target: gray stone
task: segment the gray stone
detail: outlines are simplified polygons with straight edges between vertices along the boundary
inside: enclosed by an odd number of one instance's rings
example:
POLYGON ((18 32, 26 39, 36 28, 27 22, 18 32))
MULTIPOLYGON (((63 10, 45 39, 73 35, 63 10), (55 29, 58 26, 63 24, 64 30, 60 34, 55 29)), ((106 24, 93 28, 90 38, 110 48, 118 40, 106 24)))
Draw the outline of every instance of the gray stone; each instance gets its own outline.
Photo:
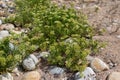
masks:
POLYGON ((23 60, 22 66, 23 64, 24 69, 29 70, 34 70, 36 68, 35 61, 34 63, 33 59, 29 58, 24 59, 26 60, 23 60))
POLYGON ((4 38, 5 37, 9 36, 9 32, 7 30, 4 30, 0 31, 0 36, 4 38))
POLYGON ((32 54, 28 57, 30 58, 34 61, 35 65, 39 62, 39 61, 35 55, 32 54))
POLYGON ((109 66, 104 62, 100 59, 98 58, 94 58, 90 64, 92 69, 96 72, 105 71, 103 70, 108 70, 109 68, 109 66))
POLYGON ((86 68, 80 75, 80 72, 77 72, 75 75, 75 80, 96 80, 95 76, 96 78, 96 76, 95 72, 91 69, 93 68, 87 67, 86 68))
POLYGON ((0 80, 13 80, 13 78, 11 74, 9 73, 4 74, 0 75, 0 80))
POLYGON ((60 75, 64 73, 65 71, 65 69, 58 67, 54 67, 48 71, 50 72, 49 73, 54 75, 57 74, 55 75, 60 75))
POLYGON ((112 72, 108 77, 108 79, 106 80, 120 80, 120 72, 112 72))

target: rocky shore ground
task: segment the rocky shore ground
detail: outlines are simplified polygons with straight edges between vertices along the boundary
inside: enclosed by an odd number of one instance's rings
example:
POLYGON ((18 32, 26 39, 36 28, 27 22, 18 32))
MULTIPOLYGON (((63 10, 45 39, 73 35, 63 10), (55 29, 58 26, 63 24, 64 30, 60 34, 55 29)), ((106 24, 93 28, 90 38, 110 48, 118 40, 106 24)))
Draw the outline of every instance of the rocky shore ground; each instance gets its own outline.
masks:
MULTIPOLYGON (((8 73, 6 74, 0 75, 0 80, 120 80, 120 28, 120 1, 118 0, 53 0, 53 2, 58 3, 56 4, 60 5, 64 4, 69 6, 68 3, 74 3, 75 5, 76 10, 80 10, 88 16, 88 20, 91 25, 92 26, 97 28, 95 29, 99 32, 104 29, 106 31, 100 35, 98 35, 94 36, 94 39, 96 39, 102 42, 106 42, 107 44, 105 48, 100 49, 100 51, 98 54, 94 55, 89 55, 87 58, 87 59, 90 64, 83 72, 84 76, 82 77, 79 76, 80 73, 78 72, 74 73, 70 72, 67 71, 67 69, 59 67, 60 66, 49 66, 44 63, 46 62, 42 60, 48 58, 46 57, 50 54, 49 52, 35 53, 32 54, 27 57, 23 62, 21 66, 17 66, 13 71, 12 73, 8 73)), ((0 40, 5 37, 10 35, 9 30, 11 30, 17 34, 21 34, 19 33, 26 31, 23 29, 19 29, 12 24, 10 23, 4 23, 4 19, 7 17, 14 15, 14 11, 15 7, 14 4, 14 0, 0 0, 0 40)), ((11 45, 11 48, 15 47, 13 46, 15 45, 11 45)))

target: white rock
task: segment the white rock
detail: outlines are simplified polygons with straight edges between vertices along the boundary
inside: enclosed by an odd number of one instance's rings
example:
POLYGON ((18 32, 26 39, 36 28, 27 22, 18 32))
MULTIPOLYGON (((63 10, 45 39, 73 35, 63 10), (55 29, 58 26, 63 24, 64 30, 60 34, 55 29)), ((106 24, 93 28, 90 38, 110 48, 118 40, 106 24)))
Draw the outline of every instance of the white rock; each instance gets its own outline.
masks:
POLYGON ((18 76, 20 76, 20 70, 19 72, 18 67, 16 67, 11 71, 14 73, 18 76))
POLYGON ((39 62, 39 61, 35 55, 32 54, 28 57, 30 58, 34 61, 35 65, 39 62))
POLYGON ((65 69, 59 67, 55 67, 51 69, 50 68, 49 73, 54 75, 55 74, 60 75, 64 73, 65 69))
POLYGON ((4 30, 0 31, 0 36, 4 38, 5 37, 9 36, 9 32, 7 30, 4 30))
POLYGON ((41 80, 41 74, 40 76, 39 72, 35 71, 33 71, 25 73, 22 79, 20 80, 41 80))
POLYGON ((120 72, 112 72, 108 77, 108 79, 106 80, 120 80, 120 72))
POLYGON ((2 40, 4 38, 0 36, 0 40, 2 40))
POLYGON ((24 69, 29 70, 33 70, 37 67, 36 66, 33 60, 34 59, 29 58, 24 59, 26 60, 23 60, 22 66, 23 64, 24 69))
POLYGON ((0 26, 2 24, 2 20, 0 20, 0 26))
POLYGON ((4 74, 0 75, 0 80, 13 80, 13 78, 11 74, 9 73, 4 74))
POLYGON ((99 72, 104 70, 108 70, 109 68, 109 66, 104 62, 98 58, 94 58, 91 62, 90 64, 92 69, 96 72, 99 72))
POLYGON ((75 75, 75 80, 96 80, 95 76, 96 78, 96 76, 95 72, 91 69, 93 68, 87 67, 86 68, 80 75, 80 72, 77 72, 75 75), (84 76, 79 76, 82 75, 84 76))
POLYGON ((119 35, 116 37, 120 39, 120 35, 119 35))
POLYGON ((69 38, 64 41, 67 43, 73 43, 73 39, 71 38, 69 38))
POLYGON ((47 58, 48 57, 50 53, 48 52, 41 52, 39 56, 37 57, 39 58, 43 57, 41 58, 47 58))
POLYGON ((14 50, 15 48, 13 44, 11 43, 9 43, 9 46, 11 50, 14 50))
POLYGON ((15 28, 13 24, 7 23, 9 24, 2 24, 1 27, 0 25, 1 29, 12 30, 15 28))

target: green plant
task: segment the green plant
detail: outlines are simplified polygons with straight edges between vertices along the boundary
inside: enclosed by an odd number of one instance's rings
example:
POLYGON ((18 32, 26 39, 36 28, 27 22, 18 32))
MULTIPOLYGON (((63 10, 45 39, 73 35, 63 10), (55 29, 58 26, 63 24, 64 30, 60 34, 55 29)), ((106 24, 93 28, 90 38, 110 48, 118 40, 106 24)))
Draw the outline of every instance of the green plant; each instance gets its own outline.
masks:
POLYGON ((22 25, 22 27, 27 27, 28 29, 27 37, 28 37, 26 41, 31 45, 34 45, 39 46, 40 51, 50 51, 50 54, 48 58, 48 62, 51 64, 59 65, 67 68, 73 71, 82 71, 86 66, 87 65, 86 56, 94 51, 97 51, 100 47, 99 42, 95 40, 92 39, 94 32, 91 26, 88 24, 86 16, 84 15, 80 12, 75 11, 75 9, 71 7, 69 8, 64 7, 66 6, 58 6, 55 4, 50 4, 52 3, 48 0, 16 0, 17 14, 14 22, 18 22, 17 23, 22 25))
POLYGON ((0 40, 0 73, 8 72, 12 71, 13 68, 21 62, 22 62, 23 59, 29 54, 35 50, 35 46, 30 45, 30 44, 31 43, 27 42, 26 41, 27 38, 23 35, 18 35, 14 34, 10 37, 5 38, 2 40, 0 40))

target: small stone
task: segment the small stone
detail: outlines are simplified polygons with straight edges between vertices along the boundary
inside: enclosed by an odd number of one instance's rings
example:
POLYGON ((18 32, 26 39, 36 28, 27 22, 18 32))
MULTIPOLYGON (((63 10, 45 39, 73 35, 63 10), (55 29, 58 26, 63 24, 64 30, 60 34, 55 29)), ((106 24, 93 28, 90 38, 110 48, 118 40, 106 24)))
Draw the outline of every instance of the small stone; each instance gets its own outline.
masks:
POLYGON ((9 73, 4 74, 0 75, 0 80, 13 80, 13 78, 11 74, 9 73))
POLYGON ((50 53, 48 52, 41 52, 39 56, 36 57, 40 58, 47 58, 50 53))
POLYGON ((0 37, 4 37, 2 38, 9 36, 9 32, 7 30, 4 30, 0 31, 0 37))
POLYGON ((41 74, 40 76, 39 72, 36 71, 33 71, 25 73, 22 79, 23 80, 41 80, 41 74))
POLYGON ((112 72, 108 77, 108 79, 106 80, 120 80, 120 72, 112 72))
POLYGON ((113 68, 114 64, 110 62, 109 65, 110 69, 113 68))
POLYGON ((95 76, 96 78, 96 76, 95 72, 91 69, 93 68, 87 67, 86 68, 80 75, 80 72, 78 72, 76 73, 74 78, 76 79, 74 80, 96 80, 95 76), (84 76, 79 76, 82 75, 84 76))
POLYGON ((60 75, 64 73, 65 71, 65 69, 58 67, 54 67, 48 71, 50 72, 49 73, 54 75, 57 74, 55 75, 60 75))
POLYGON ((73 43, 73 39, 71 38, 69 38, 64 41, 67 43, 73 43))
POLYGON ((88 62, 91 62, 94 58, 92 56, 88 55, 86 58, 88 62))
POLYGON ((15 48, 13 44, 11 43, 9 43, 9 46, 11 50, 14 50, 15 48))
POLYGON ((91 63, 91 67, 95 72, 99 72, 104 70, 108 70, 109 68, 107 64, 98 58, 94 58, 91 63))
POLYGON ((16 67, 11 71, 14 73, 18 76, 20 76, 20 70, 19 72, 18 67, 16 67))
POLYGON ((1 27, 0 25, 1 29, 9 30, 13 30, 15 28, 14 25, 9 23, 10 24, 2 24, 1 27))
POLYGON ((23 60, 22 66, 23 64, 24 69, 29 70, 34 70, 36 67, 34 62, 33 59, 29 58, 24 59, 26 60, 23 60))
POLYGON ((116 37, 120 39, 120 35, 119 35, 116 37))
POLYGON ((35 55, 32 54, 28 57, 31 58, 34 62, 36 65, 39 61, 35 55))
POLYGON ((13 30, 11 31, 16 34, 21 34, 23 32, 19 31, 13 30))
POLYGON ((0 1, 0 7, 3 8, 7 8, 7 6, 5 2, 4 1, 0 1))
POLYGON ((0 26, 2 24, 2 20, 0 20, 0 26))
POLYGON ((4 38, 0 36, 0 40, 2 40, 4 38))
POLYGON ((97 0, 84 0, 84 2, 95 2, 99 0, 97 0))

